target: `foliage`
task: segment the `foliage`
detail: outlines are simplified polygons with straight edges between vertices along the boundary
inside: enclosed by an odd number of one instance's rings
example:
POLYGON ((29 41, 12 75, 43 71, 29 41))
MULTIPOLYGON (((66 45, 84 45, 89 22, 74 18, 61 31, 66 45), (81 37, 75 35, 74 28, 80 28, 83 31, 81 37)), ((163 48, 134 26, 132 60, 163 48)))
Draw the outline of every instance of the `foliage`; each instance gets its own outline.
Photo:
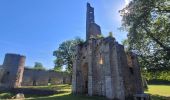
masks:
POLYGON ((61 70, 63 66, 66 66, 66 71, 71 72, 72 72, 72 67, 73 65, 72 58, 74 54, 76 47, 76 45, 83 43, 83 40, 79 38, 77 38, 73 40, 69 40, 65 41, 59 45, 59 48, 53 52, 53 54, 56 58, 55 62, 54 60, 55 66, 55 68, 53 69, 61 70))
POLYGON ((33 69, 38 70, 45 70, 45 69, 42 64, 43 63, 37 62, 36 61, 33 69))
POLYGON ((169 21, 170 15, 170 6, 168 2, 168 0, 132 0, 127 6, 120 11, 120 12, 122 16, 122 27, 123 29, 128 31, 128 39, 126 40, 128 43, 128 50, 130 51, 134 51, 139 57, 139 61, 142 67, 144 67, 151 71, 158 70, 169 70, 170 68, 170 19, 169 21))
POLYGON ((162 71, 150 72, 146 70, 147 71, 143 71, 142 73, 145 78, 149 81, 150 80, 156 80, 154 79, 161 80, 165 80, 170 81, 170 71, 162 71))
POLYGON ((54 70, 56 72, 62 72, 62 68, 60 67, 54 67, 53 71, 54 70))
POLYGON ((129 48, 129 44, 127 39, 126 39, 122 41, 121 41, 124 47, 126 52, 128 52, 129 48))

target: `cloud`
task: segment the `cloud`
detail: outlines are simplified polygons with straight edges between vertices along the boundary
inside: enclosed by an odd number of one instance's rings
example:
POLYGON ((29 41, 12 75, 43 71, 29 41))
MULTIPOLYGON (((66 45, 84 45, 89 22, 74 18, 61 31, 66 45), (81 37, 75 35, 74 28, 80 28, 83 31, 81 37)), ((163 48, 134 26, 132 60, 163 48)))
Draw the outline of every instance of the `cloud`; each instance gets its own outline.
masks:
POLYGON ((125 5, 128 5, 130 1, 133 1, 131 0, 125 0, 125 5))

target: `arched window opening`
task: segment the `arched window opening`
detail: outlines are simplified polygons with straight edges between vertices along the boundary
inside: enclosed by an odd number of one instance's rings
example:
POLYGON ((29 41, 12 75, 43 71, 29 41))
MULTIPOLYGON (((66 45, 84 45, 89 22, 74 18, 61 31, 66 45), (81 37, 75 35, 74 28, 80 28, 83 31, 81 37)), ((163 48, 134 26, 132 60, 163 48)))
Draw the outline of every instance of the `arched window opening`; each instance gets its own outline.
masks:
POLYGON ((49 78, 48 81, 48 85, 51 85, 51 78, 49 78))
POLYGON ((33 86, 34 86, 38 85, 36 84, 36 80, 33 80, 33 86))
POLYGON ((99 64, 102 65, 103 63, 103 59, 101 54, 100 52, 99 64))
POLYGON ((132 67, 129 67, 130 72, 133 76, 134 72, 134 71, 132 67))

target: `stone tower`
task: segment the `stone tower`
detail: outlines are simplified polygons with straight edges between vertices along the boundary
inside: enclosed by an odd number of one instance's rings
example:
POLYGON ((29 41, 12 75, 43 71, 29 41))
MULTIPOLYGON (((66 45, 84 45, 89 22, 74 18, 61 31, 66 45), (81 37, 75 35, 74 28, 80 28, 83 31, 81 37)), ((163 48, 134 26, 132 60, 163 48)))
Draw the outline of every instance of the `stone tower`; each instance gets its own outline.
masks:
POLYGON ((3 64, 3 67, 4 71, 3 76, 1 80, 1 84, 5 87, 9 88, 13 88, 21 86, 22 79, 24 70, 25 61, 26 57, 21 55, 15 54, 6 54, 5 57, 3 64))
MULTIPOLYGON (((110 99, 122 100, 133 97, 134 94, 143 93, 143 89, 140 71, 140 69, 136 55, 133 53, 125 53, 123 45, 119 44, 114 38, 110 36, 105 38, 99 38, 95 36, 102 34, 101 33, 100 26, 96 25, 94 21, 94 8, 91 7, 89 3, 87 5, 87 23, 86 30, 87 39, 85 43, 78 45, 77 45, 75 53, 73 60, 73 65, 72 86, 72 92, 75 94, 87 94, 91 96, 94 95, 104 96, 110 99), (93 38, 90 37, 92 36, 93 38)), ((134 99, 129 99, 132 100, 134 99)))
POLYGON ((86 18, 86 40, 87 40, 91 37, 96 37, 97 35, 101 35, 101 31, 100 26, 95 23, 94 10, 94 8, 89 5, 91 4, 87 3, 87 7, 86 18))

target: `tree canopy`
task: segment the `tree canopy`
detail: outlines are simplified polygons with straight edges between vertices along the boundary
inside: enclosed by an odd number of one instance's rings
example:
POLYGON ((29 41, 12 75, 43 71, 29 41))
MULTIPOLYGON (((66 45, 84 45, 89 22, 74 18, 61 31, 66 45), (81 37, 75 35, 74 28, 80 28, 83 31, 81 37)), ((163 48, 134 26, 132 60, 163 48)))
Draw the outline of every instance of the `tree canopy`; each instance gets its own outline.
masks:
POLYGON ((43 63, 37 62, 36 61, 33 69, 38 70, 45 70, 45 69, 42 64, 43 63))
POLYGON ((54 62, 55 63, 55 67, 54 70, 61 71, 61 70, 64 66, 66 69, 66 71, 71 72, 72 72, 72 68, 73 64, 72 59, 75 49, 75 46, 81 43, 83 43, 83 40, 79 38, 77 38, 73 40, 68 40, 63 42, 59 45, 58 49, 53 52, 53 54, 56 58, 54 62))
POLYGON ((127 31, 128 31, 128 38, 126 41, 126 45, 128 41, 128 50, 135 52, 139 57, 140 64, 144 67, 145 67, 149 70, 165 70, 170 69, 170 3, 166 0, 132 0, 126 7, 119 11, 122 17, 122 28, 127 31))

